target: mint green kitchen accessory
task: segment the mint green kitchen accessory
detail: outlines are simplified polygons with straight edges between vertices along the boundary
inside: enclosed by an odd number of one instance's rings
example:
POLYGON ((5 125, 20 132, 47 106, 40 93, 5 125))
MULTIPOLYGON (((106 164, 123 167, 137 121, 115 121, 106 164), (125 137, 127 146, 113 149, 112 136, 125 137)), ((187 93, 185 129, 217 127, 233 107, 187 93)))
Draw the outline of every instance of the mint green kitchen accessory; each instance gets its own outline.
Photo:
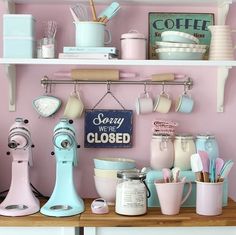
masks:
POLYGON ((101 12, 101 15, 100 13, 98 17, 98 21, 99 21, 103 20, 107 22, 108 21, 114 16, 115 16, 120 8, 121 8, 118 2, 114 2, 110 4, 105 10, 101 12))

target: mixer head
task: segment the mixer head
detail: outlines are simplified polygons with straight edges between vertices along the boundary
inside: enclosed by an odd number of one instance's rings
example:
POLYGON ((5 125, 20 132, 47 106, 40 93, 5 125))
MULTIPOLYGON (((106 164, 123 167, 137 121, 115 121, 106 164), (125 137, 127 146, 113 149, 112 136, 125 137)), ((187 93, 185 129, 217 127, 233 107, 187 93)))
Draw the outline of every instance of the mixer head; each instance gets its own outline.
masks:
POLYGON ((59 161, 73 161, 73 165, 77 165, 77 143, 76 139, 75 130, 72 124, 74 122, 66 118, 62 118, 59 122, 55 127, 54 129, 53 142, 56 153, 57 153, 56 156, 59 161))
POLYGON ((26 123, 28 123, 28 121, 21 118, 17 118, 16 117, 15 122, 11 127, 9 132, 8 141, 8 147, 12 149, 26 149, 31 143, 31 138, 30 133, 27 127, 26 128, 26 123))

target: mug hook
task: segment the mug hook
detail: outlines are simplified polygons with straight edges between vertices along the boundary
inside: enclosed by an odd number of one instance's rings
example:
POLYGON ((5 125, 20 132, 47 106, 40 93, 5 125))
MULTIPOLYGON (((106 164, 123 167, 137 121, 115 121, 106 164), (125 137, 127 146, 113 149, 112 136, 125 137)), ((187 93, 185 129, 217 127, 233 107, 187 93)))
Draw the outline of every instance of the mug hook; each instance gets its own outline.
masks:
POLYGON ((182 94, 187 95, 188 87, 185 83, 184 86, 184 93, 182 94))
POLYGON ((163 81, 162 86, 162 90, 161 94, 165 94, 165 83, 163 81))
POLYGON ((144 94, 147 94, 147 82, 144 82, 144 94))
POLYGON ((110 81, 107 81, 107 93, 111 93, 111 87, 110 89, 111 83, 110 81))

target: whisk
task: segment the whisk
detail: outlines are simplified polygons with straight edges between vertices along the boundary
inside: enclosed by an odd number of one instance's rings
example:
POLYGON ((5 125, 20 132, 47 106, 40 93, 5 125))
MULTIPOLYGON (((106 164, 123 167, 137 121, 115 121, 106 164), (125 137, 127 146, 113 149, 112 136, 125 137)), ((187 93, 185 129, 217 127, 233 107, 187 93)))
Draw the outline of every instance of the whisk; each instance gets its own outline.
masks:
POLYGON ((55 38, 57 30, 57 22, 52 20, 49 21, 48 20, 44 28, 44 37, 47 38, 55 38))
POLYGON ((78 4, 71 6, 70 9, 72 16, 75 22, 76 21, 88 21, 89 19, 88 11, 86 5, 79 3, 78 4))

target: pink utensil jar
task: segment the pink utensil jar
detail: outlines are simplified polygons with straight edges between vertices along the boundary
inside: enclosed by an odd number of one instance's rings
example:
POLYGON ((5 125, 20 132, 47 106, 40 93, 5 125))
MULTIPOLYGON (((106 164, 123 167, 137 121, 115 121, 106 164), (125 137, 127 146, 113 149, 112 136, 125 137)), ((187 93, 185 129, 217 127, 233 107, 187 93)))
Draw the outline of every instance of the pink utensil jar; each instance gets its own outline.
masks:
POLYGON ((186 182, 182 181, 174 183, 173 182, 169 183, 165 183, 160 181, 156 181, 155 184, 156 189, 160 204, 162 214, 167 215, 174 215, 178 214, 180 210, 180 206, 186 201, 190 194, 192 189, 192 185, 191 182, 186 182), (183 191, 185 183, 189 184, 189 187, 187 192, 185 196, 183 198, 183 191))
POLYGON ((146 39, 144 35, 135 30, 130 30, 129 32, 121 35, 121 59, 134 60, 145 60, 146 58, 146 39))
POLYGON ((223 187, 223 182, 211 183, 202 182, 196 181, 196 192, 197 190, 196 197, 196 213, 200 215, 211 216, 220 215, 222 212, 222 207, 223 187))

